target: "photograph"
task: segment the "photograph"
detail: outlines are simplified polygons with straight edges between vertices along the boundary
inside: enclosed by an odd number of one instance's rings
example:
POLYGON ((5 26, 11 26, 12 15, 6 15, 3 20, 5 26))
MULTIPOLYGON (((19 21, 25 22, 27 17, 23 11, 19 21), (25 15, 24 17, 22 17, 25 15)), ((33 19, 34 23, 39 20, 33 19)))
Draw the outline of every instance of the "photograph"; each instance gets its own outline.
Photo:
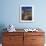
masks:
POLYGON ((23 22, 31 22, 33 19, 33 7, 30 5, 21 5, 20 10, 20 21, 23 22))

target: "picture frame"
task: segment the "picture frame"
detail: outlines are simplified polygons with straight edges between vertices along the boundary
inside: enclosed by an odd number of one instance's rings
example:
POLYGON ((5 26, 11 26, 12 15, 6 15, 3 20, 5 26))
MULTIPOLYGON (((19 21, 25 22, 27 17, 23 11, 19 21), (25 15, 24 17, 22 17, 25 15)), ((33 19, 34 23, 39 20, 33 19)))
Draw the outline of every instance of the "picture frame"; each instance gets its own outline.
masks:
POLYGON ((32 5, 20 5, 20 22, 33 22, 34 20, 34 6, 32 5))

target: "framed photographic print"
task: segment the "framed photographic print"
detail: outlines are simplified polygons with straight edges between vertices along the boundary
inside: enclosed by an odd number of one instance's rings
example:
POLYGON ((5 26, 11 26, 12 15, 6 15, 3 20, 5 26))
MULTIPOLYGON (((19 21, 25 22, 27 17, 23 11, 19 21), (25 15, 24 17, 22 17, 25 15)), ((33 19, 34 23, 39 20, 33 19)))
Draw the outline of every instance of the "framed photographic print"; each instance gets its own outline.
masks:
POLYGON ((32 5, 20 5, 20 22, 33 22, 34 20, 34 6, 32 5))

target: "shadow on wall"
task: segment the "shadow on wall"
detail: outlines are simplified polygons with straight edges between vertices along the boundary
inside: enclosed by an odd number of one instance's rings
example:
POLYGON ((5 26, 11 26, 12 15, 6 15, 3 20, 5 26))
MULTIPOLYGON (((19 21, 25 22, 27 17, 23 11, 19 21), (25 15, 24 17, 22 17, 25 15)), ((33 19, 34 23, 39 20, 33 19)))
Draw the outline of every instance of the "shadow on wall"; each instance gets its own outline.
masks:
POLYGON ((6 31, 7 30, 2 30, 7 27, 3 24, 0 24, 0 43, 2 43, 2 36, 4 35, 1 33, 6 31))

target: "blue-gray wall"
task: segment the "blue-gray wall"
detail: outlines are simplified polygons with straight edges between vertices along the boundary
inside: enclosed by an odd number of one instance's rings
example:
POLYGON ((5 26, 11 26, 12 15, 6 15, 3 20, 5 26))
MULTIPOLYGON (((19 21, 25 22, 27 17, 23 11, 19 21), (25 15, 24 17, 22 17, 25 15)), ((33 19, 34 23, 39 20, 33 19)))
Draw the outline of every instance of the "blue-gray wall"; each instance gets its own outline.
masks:
POLYGON ((19 29, 24 28, 28 28, 31 27, 29 28, 34 27, 32 28, 36 27, 39 27, 39 25, 42 27, 46 28, 46 0, 0 0, 0 25, 2 25, 2 27, 6 26, 10 24, 12 24, 17 28, 21 28, 19 29), (34 7, 34 18, 35 16, 34 22, 28 23, 23 23, 19 22, 20 11, 19 7, 20 9, 20 5, 33 5, 34 7))

